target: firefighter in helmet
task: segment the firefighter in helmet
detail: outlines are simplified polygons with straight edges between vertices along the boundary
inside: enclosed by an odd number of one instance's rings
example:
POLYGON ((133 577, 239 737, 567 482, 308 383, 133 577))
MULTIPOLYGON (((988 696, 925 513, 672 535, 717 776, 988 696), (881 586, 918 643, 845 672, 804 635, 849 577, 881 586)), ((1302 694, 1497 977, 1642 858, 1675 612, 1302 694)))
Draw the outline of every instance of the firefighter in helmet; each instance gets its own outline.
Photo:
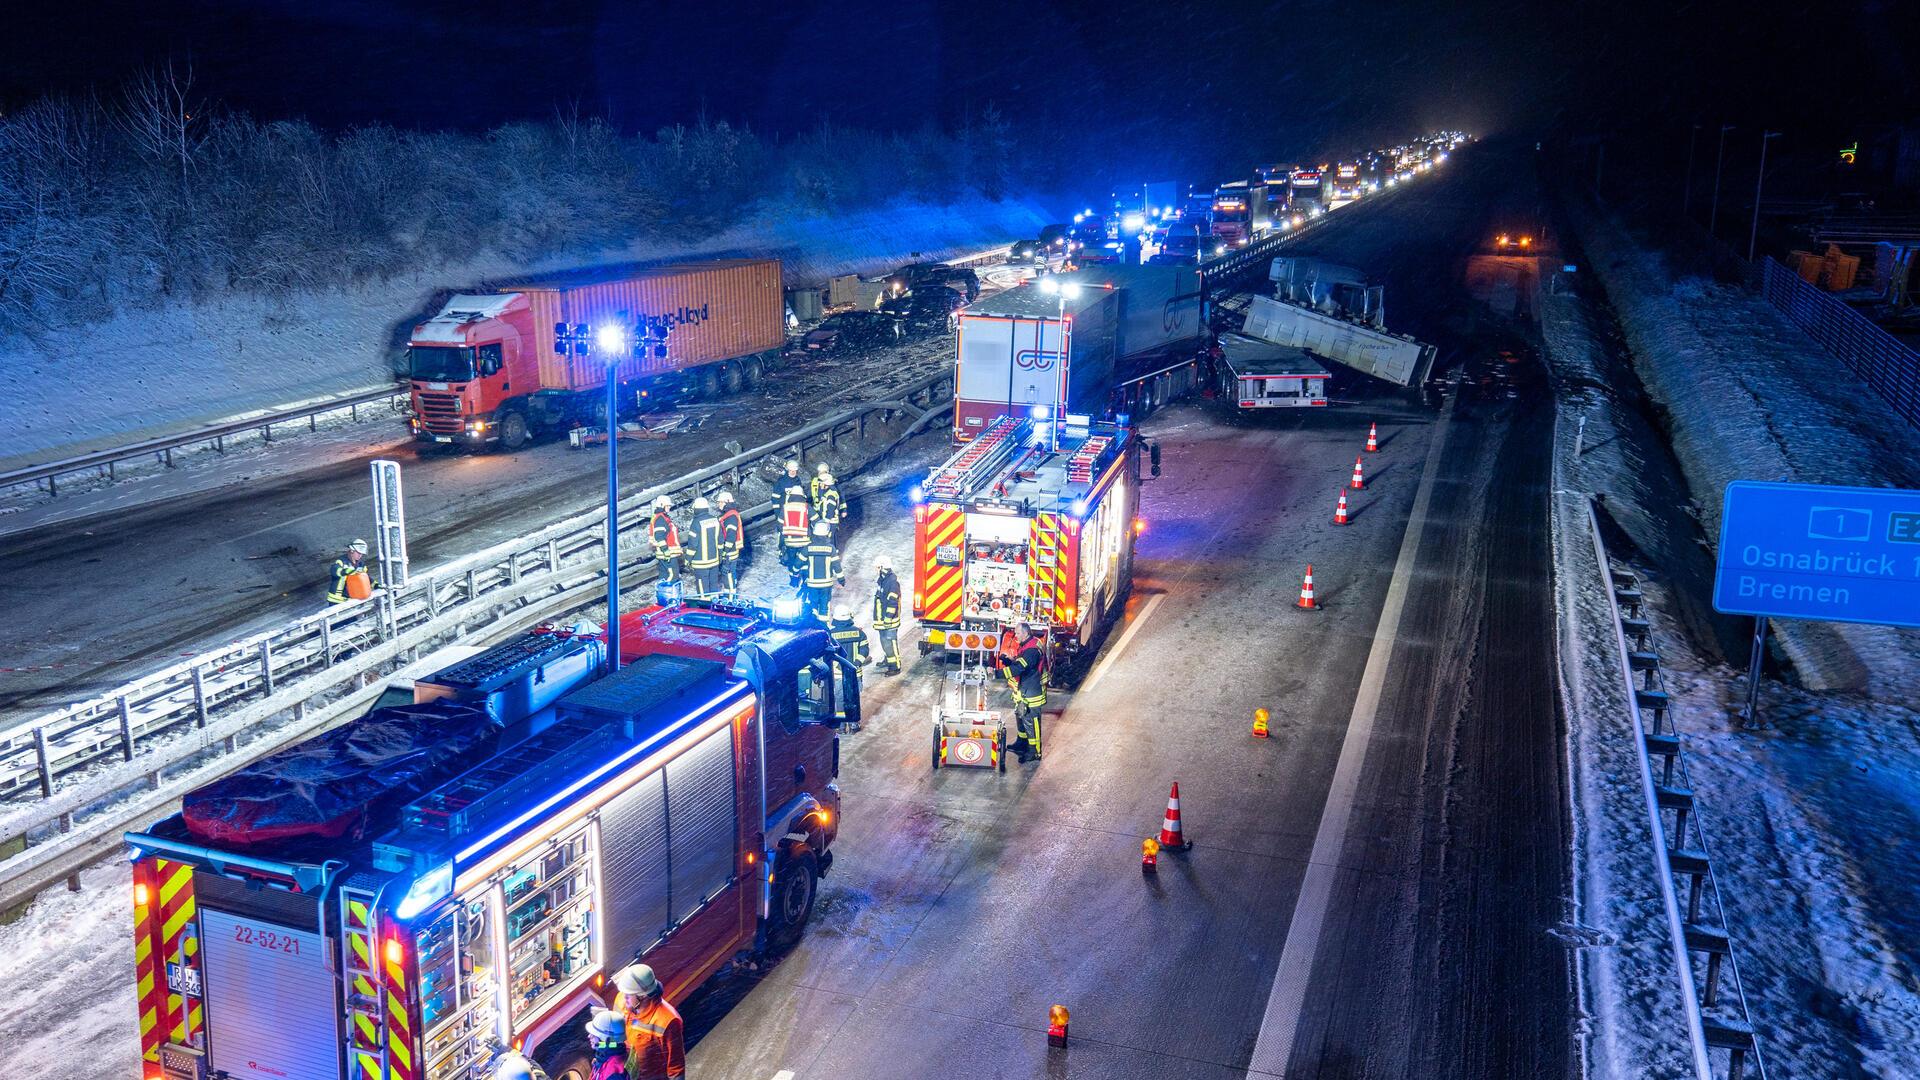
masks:
POLYGON ((683 1021, 679 1013, 664 997, 664 989, 651 967, 645 964, 633 964, 617 973, 614 980, 617 991, 616 1006, 622 1010, 628 1054, 628 1077, 632 1080, 676 1080, 686 1075, 683 1021))
POLYGON ((810 480, 808 490, 810 503, 816 514, 819 515, 822 505, 822 497, 825 489, 833 484, 829 463, 821 462, 816 465, 816 475, 810 480))
POLYGON ((343 555, 335 560, 331 567, 331 580, 326 599, 329 604, 347 603, 351 598, 348 581, 353 576, 367 574, 365 563, 370 548, 364 539, 354 539, 343 555))
POLYGON ((722 556, 719 519, 708 500, 704 496, 694 498, 692 505, 694 516, 690 524, 688 566, 694 581, 694 594, 701 596, 713 596, 721 590, 720 567, 722 556))
POLYGON ((844 502, 831 473, 824 471, 824 467, 815 480, 818 493, 813 502, 816 518, 829 526, 830 533, 837 550, 842 544, 842 523, 845 513, 844 502))
POLYGON ((1026 622, 1017 623, 1016 640, 1012 654, 1002 659, 1002 669, 1015 703, 1015 716, 1018 736, 1012 748, 1022 763, 1041 759, 1042 715, 1047 702, 1045 683, 1047 660, 1044 642, 1026 622))
POLYGON ((840 557, 833 544, 829 527, 823 522, 817 522, 813 527, 812 540, 805 550, 805 605, 822 624, 828 623, 833 587, 837 584, 845 584, 845 579, 840 557))
POLYGON ((721 558, 721 584, 725 592, 734 593, 738 591, 742 556, 746 540, 742 515, 736 506, 731 492, 724 490, 715 495, 721 558))
POLYGON ((790 585, 797 588, 805 578, 806 550, 810 542, 812 519, 811 507, 806 487, 799 477, 799 462, 791 459, 787 462, 786 475, 778 482, 773 499, 779 518, 783 564, 789 573, 790 585))
POLYGON ((658 581, 671 584, 678 581, 678 563, 683 554, 680 537, 677 526, 670 515, 671 501, 667 496, 663 495, 656 498, 653 505, 654 511, 649 528, 649 536, 653 546, 658 581))
POLYGON ((875 559, 877 575, 872 608, 871 625, 879 640, 880 650, 879 672, 890 675, 898 674, 901 668, 898 650, 898 635, 900 624, 900 583, 889 557, 881 556, 875 559))
POLYGON ((856 666, 864 669, 871 661, 870 645, 865 631, 856 625, 849 610, 843 606, 834 608, 829 629, 829 636, 856 666))

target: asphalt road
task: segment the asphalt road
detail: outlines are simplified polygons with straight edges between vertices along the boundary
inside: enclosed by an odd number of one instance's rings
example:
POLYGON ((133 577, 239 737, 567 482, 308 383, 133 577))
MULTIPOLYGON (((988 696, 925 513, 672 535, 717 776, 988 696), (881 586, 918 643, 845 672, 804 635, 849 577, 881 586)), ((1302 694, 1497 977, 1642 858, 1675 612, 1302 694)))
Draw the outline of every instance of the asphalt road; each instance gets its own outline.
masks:
MULTIPOLYGON (((1559 1077, 1573 1074, 1570 963, 1550 931, 1563 917, 1567 833, 1545 520, 1550 402, 1527 345, 1466 300, 1460 274, 1494 206, 1511 197, 1502 161, 1484 158, 1441 187, 1314 245, 1387 280, 1391 324, 1438 342, 1467 378, 1440 413, 1379 395, 1360 408, 1247 419, 1186 405, 1148 421, 1169 467, 1144 490, 1138 578, 1126 625, 1049 733, 1045 761, 1003 775, 928 768, 930 713, 940 679, 923 661, 895 680, 873 680, 866 731, 846 738, 843 828, 813 927, 795 951, 767 970, 723 975, 687 1003, 695 1075, 826 1077, 1559 1077), (1171 782, 1179 781, 1191 852, 1163 856, 1157 877, 1141 876, 1139 840, 1157 831, 1171 782), (1374 419, 1385 438, 1348 527, 1331 525, 1334 500, 1374 419), (1072 1009, 1071 1046, 1047 1049, 1047 1006, 1072 1009), (1320 612, 1292 608, 1307 563, 1314 564, 1320 612), (1271 710, 1273 738, 1250 738, 1254 708, 1271 710)), ((904 561, 911 544, 905 507, 869 506, 850 553, 858 596, 872 554, 904 561)))

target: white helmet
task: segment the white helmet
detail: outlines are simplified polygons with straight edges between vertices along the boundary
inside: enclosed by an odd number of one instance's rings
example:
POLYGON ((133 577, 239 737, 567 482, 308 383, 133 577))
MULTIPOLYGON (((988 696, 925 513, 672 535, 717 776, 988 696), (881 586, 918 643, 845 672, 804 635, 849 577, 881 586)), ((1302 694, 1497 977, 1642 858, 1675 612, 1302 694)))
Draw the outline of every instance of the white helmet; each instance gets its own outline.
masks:
POLYGON ((851 621, 852 617, 850 611, 844 606, 834 607, 830 615, 834 621, 851 621))
POLYGON ((349 550, 364 556, 369 553, 369 546, 364 539, 354 539, 349 546, 349 550))
POLYGON ((594 1009, 585 1027, 586 1033, 591 1041, 611 1043, 623 1043, 625 1039, 625 1021, 622 1013, 609 1009, 594 1009))
POLYGON ((706 510, 711 508, 711 505, 705 497, 696 497, 691 504, 693 510, 706 510))
POLYGON ((893 563, 889 556, 881 555, 873 559, 873 564, 876 570, 885 572, 894 570, 893 563))
POLYGON ((655 995, 660 992, 661 986, 654 971, 649 965, 637 963, 622 969, 615 977, 615 986, 620 993, 638 997, 655 995))
POLYGON ((515 1052, 508 1052, 495 1060, 491 1073, 491 1080, 535 1080, 536 1076, 545 1076, 537 1071, 533 1063, 522 1054, 515 1052))
POLYGON ((829 537, 831 534, 831 529, 828 523, 822 521, 814 524, 812 531, 814 536, 823 537, 829 537))
POLYGON ((822 461, 817 466, 817 473, 825 477, 829 472, 829 463, 822 461))
POLYGON ((659 495, 653 502, 653 507, 658 510, 666 510, 671 508, 671 501, 669 497, 665 495, 659 495))
POLYGON ((734 498, 731 492, 727 490, 721 490, 715 497, 717 504, 723 507, 734 504, 734 498))
POLYGON ((827 486, 833 486, 837 483, 834 478, 826 469, 824 464, 819 474, 820 482, 827 486))
POLYGON ((785 469, 789 476, 797 476, 800 470, 800 461, 796 458, 792 458, 786 460, 785 469))

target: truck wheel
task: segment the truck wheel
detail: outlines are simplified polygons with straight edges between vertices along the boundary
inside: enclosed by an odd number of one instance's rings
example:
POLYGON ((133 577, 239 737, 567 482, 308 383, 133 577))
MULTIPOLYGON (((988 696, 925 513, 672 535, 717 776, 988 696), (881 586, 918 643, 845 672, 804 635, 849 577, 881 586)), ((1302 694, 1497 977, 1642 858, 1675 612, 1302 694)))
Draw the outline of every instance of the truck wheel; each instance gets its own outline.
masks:
POLYGON ((721 374, 717 365, 710 364, 703 366, 698 375, 698 396, 700 400, 712 400, 719 397, 722 385, 721 374))
POLYGON ((931 751, 931 768, 937 771, 941 764, 940 755, 941 726, 936 722, 933 732, 931 751))
POLYGON ((744 381, 741 365, 736 361, 725 361, 722 366, 721 377, 723 392, 729 396, 737 394, 742 390, 744 381))
POLYGON ((541 1065, 551 1080, 591 1080, 593 1068, 593 1054, 589 1048, 577 1045, 566 1046, 541 1065))
POLYGON ((750 390, 756 389, 763 380, 764 368, 761 360, 756 357, 747 360, 742 367, 742 381, 745 389, 750 390))
POLYGON ((527 421, 524 415, 517 410, 505 413, 500 422, 501 447, 507 451, 517 451, 527 444, 530 439, 530 433, 527 421))
POLYGON ((769 916, 767 942, 775 951, 785 951, 797 943, 811 915, 817 895, 818 867, 817 859, 810 848, 803 848, 799 854, 786 854, 777 860, 774 869, 775 882, 769 916))

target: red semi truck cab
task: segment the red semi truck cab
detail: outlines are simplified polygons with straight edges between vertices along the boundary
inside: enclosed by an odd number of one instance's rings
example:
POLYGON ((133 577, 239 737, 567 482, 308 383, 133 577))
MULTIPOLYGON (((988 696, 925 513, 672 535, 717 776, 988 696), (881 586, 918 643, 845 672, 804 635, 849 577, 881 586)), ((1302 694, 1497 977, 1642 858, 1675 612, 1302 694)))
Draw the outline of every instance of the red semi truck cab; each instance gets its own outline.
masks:
POLYGON ((414 684, 416 705, 382 708, 186 796, 182 812, 126 839, 134 851, 135 949, 143 1065, 146 1080, 483 1080, 501 1048, 518 1047, 556 1076, 585 1076, 591 1058, 579 1031, 589 1009, 609 1002, 613 974, 636 959, 651 964, 676 1002, 755 941, 788 944, 804 927, 839 824, 837 723, 859 717, 856 671, 819 627, 777 625, 763 609, 690 601, 623 616, 623 669, 601 676, 601 639, 535 633, 516 638, 414 684))
POLYGON ((412 428, 422 442, 474 447, 494 443, 515 450, 534 435, 584 422, 603 423, 605 388, 609 369, 620 383, 622 412, 684 397, 713 397, 756 385, 777 359, 785 340, 780 262, 770 259, 737 259, 704 263, 595 271, 517 285, 498 292, 454 295, 434 318, 415 326, 408 340, 412 428), (614 360, 557 341, 556 323, 590 326, 665 327, 670 334, 664 353, 642 347, 614 360))

